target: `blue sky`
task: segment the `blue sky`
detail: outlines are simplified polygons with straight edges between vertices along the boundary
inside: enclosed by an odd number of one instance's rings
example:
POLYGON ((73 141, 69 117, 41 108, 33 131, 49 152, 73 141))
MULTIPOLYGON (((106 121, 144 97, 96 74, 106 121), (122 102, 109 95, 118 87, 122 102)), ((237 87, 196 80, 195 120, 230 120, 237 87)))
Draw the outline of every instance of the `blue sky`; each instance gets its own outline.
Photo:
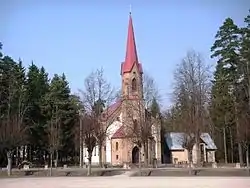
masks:
POLYGON ((114 0, 67 0, 40 1, 24 0, 2 0, 0 8, 1 15, 0 20, 0 40, 3 44, 3 50, 4 54, 9 55, 16 60, 20 57, 26 67, 30 64, 32 60, 39 66, 44 66, 51 76, 55 73, 65 73, 73 93, 84 87, 84 79, 89 73, 97 68, 103 67, 107 78, 115 87, 119 87, 121 83, 120 74, 120 64, 124 59, 127 33, 129 8, 132 4, 132 14, 139 59, 143 66, 143 69, 151 75, 155 80, 157 84, 163 100, 164 106, 167 106, 170 102, 173 79, 173 72, 176 66, 186 54, 188 50, 193 49, 201 53, 208 64, 215 65, 215 61, 210 59, 210 48, 213 43, 216 32, 226 17, 231 17, 239 25, 243 25, 243 19, 248 13, 250 6, 250 1, 246 0, 164 0, 147 1, 139 0, 135 1, 123 0, 118 1, 114 0))

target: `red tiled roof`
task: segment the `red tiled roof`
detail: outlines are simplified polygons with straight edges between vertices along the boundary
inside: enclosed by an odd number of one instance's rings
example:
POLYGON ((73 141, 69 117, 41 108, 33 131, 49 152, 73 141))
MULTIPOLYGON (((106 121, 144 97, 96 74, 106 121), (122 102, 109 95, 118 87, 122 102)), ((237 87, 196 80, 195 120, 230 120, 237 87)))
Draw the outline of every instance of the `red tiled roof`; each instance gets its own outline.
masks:
POLYGON ((119 108, 121 104, 121 100, 116 101, 114 104, 113 104, 109 106, 106 110, 104 110, 102 117, 104 119, 108 118, 119 108))
POLYGON ((124 138, 125 136, 125 132, 123 124, 113 135, 111 138, 114 139, 120 138, 124 138))
POLYGON ((132 17, 130 13, 129 19, 128 34, 127 39, 126 54, 125 61, 122 63, 121 68, 121 74, 131 71, 134 65, 136 65, 138 69, 139 72, 142 73, 142 67, 138 60, 137 52, 136 48, 136 44, 135 39, 133 26, 132 19, 132 17))

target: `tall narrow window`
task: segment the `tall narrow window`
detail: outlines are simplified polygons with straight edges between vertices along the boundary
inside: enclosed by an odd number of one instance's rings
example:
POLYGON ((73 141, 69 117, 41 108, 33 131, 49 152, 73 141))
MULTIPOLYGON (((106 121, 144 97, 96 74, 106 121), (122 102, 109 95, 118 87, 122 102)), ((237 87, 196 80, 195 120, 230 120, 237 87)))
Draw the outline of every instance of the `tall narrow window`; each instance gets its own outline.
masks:
POLYGON ((132 92, 136 91, 137 83, 136 84, 136 79, 134 77, 132 80, 132 92))
POLYGON ((116 142, 116 151, 118 151, 118 142, 116 142))

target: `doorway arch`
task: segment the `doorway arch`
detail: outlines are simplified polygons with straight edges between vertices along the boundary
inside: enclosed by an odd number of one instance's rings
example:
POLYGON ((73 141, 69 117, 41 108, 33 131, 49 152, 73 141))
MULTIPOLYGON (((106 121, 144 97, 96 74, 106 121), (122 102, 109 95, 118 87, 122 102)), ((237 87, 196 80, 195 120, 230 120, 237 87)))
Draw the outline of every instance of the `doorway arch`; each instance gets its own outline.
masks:
POLYGON ((139 163, 139 148, 136 146, 135 146, 132 151, 132 163, 139 163))

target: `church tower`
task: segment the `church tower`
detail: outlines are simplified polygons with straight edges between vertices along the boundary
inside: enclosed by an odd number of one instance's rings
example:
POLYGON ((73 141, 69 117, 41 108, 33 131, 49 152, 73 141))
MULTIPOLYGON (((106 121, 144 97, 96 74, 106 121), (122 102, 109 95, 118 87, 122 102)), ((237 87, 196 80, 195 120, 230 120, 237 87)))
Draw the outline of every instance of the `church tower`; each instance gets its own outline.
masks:
MULTIPOLYGON (((127 39, 125 61, 121 65, 122 90, 121 97, 122 95, 121 111, 122 109, 122 117, 125 135, 127 134, 131 136, 136 136, 136 134, 134 135, 135 130, 140 124, 144 119, 144 115, 145 111, 143 97, 143 80, 142 76, 143 72, 142 70, 142 66, 139 62, 137 52, 135 38, 133 25, 131 12, 130 11, 129 18, 128 30, 127 39)), ((133 142, 129 137, 125 145, 124 161, 129 162, 134 162, 139 160, 135 160, 135 156, 139 156, 138 152, 139 150, 137 146, 133 142)))
POLYGON ((136 45, 133 26, 132 17, 131 13, 130 11, 129 18, 128 33, 127 37, 126 52, 125 60, 121 65, 122 88, 122 98, 123 100, 128 99, 143 99, 143 90, 142 75, 143 73, 141 64, 139 62, 137 54, 136 45))

